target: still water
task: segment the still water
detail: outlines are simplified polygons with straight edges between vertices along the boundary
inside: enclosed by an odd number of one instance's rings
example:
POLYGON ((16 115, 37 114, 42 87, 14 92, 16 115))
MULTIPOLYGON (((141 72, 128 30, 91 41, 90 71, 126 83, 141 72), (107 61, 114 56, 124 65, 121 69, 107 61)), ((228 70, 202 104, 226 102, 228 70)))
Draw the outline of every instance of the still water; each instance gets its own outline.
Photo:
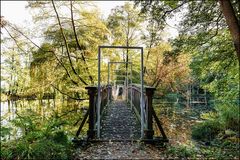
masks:
MULTIPOLYGON (((21 128, 17 128, 10 122, 15 119, 19 116, 24 116, 26 112, 31 113, 36 113, 38 116, 38 118, 46 119, 52 116, 57 114, 60 118, 68 121, 70 125, 70 127, 72 123, 72 127, 71 127, 66 131, 71 132, 73 132, 70 134, 74 134, 78 126, 74 126, 73 124, 74 124, 81 119, 85 112, 88 104, 88 101, 82 101, 55 99, 48 99, 44 100, 27 100, 7 101, 1 102, 1 125, 2 127, 11 128, 11 134, 3 138, 8 140, 12 139, 16 139, 17 137, 21 136, 22 132, 21 128)), ((1 137, 2 141, 3 137, 1 137)))

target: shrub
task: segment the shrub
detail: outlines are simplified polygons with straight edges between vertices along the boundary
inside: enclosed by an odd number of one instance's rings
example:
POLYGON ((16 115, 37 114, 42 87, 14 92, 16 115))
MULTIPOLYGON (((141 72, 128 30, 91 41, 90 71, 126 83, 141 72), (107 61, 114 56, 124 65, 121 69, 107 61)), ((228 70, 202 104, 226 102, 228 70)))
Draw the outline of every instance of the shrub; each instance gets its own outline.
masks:
POLYGON ((1 126, 0 131, 1 129, 0 133, 2 133, 0 135, 1 141, 6 141, 7 137, 12 134, 11 133, 12 128, 8 127, 1 126))
POLYGON ((54 142, 55 141, 44 139, 46 140, 41 140, 36 143, 35 142, 32 146, 32 151, 33 153, 32 158, 35 159, 39 159, 41 157, 43 159, 68 159, 68 147, 58 143, 54 142))
POLYGON ((179 158, 192 158, 196 156, 196 154, 195 149, 194 151, 191 147, 180 145, 178 146, 172 146, 167 149, 167 154, 171 155, 175 157, 177 156, 179 158))
POLYGON ((217 111, 218 109, 220 121, 222 122, 225 128, 225 129, 229 129, 235 131, 239 131, 240 122, 239 121, 240 114, 239 107, 238 105, 231 103, 223 103, 225 104, 220 104, 216 106, 217 111))
POLYGON ((192 135, 193 139, 204 141, 210 141, 214 139, 222 130, 222 126, 221 123, 215 120, 206 120, 206 121, 195 125, 192 129, 192 135))
POLYGON ((31 139, 28 137, 23 137, 19 139, 17 140, 19 141, 9 141, 3 144, 1 149, 1 158, 4 159, 69 159, 69 157, 71 153, 71 147, 69 143, 66 138, 66 135, 62 132, 56 132, 53 136, 48 138, 44 137, 42 137, 38 139, 31 139), (61 139, 60 136, 64 136, 61 139))
POLYGON ((68 140, 67 134, 63 131, 63 126, 65 122, 58 118, 54 117, 46 118, 43 120, 33 112, 27 112, 19 116, 14 119, 11 123, 15 126, 23 131, 21 137, 16 140, 12 140, 6 141, 1 144, 1 159, 70 159, 69 157, 71 154, 71 145, 68 140))

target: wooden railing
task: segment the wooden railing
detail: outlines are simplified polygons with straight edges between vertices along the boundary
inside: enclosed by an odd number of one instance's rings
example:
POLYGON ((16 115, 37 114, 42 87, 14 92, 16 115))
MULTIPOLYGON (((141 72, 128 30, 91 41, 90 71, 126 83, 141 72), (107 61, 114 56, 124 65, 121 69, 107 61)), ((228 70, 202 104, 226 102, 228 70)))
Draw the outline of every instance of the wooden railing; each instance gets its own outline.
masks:
POLYGON ((132 107, 139 121, 141 122, 141 118, 143 118, 144 132, 144 138, 147 139, 153 139, 154 132, 153 129, 153 117, 156 122, 159 129, 163 137, 162 138, 167 141, 167 137, 163 129, 160 121, 157 116, 152 104, 153 95, 154 95, 155 88, 147 86, 144 86, 143 91, 143 102, 144 106, 143 111, 143 117, 141 117, 141 86, 136 84, 133 84, 129 86, 128 91, 128 98, 130 101, 132 107))
MULTIPOLYGON (((94 139, 96 136, 96 132, 97 114, 97 88, 99 87, 93 86, 89 86, 84 89, 88 90, 89 100, 89 106, 88 110, 84 116, 84 117, 76 134, 76 137, 78 137, 88 117, 89 129, 88 127, 87 138, 90 139, 94 139)), ((108 86, 102 86, 100 92, 101 97, 100 114, 100 118, 105 108, 106 107, 108 103, 108 99, 112 100, 111 99, 112 90, 110 85, 106 85, 108 86)))
MULTIPOLYGON (((143 94, 143 102, 144 106, 143 111, 143 116, 141 116, 141 90, 139 85, 132 84, 134 85, 129 85, 128 90, 128 97, 129 101, 139 120, 143 119, 144 137, 144 139, 149 139, 149 140, 153 139, 154 132, 153 129, 153 119, 155 120, 160 131, 163 137, 162 137, 164 141, 168 141, 165 133, 162 127, 161 123, 156 114, 153 107, 152 102, 153 97, 155 89, 156 88, 145 86, 144 85, 143 94)), ((91 87, 85 87, 88 91, 89 99, 89 108, 82 121, 78 130, 76 134, 76 137, 78 137, 88 117, 89 117, 89 122, 88 120, 89 126, 87 136, 88 139, 92 139, 96 138, 97 126, 96 128, 97 120, 97 87, 93 86, 91 87)), ((100 114, 100 118, 102 117, 101 116, 104 111, 104 109, 112 99, 112 88, 111 84, 106 86, 102 86, 100 91, 101 97, 100 114)))

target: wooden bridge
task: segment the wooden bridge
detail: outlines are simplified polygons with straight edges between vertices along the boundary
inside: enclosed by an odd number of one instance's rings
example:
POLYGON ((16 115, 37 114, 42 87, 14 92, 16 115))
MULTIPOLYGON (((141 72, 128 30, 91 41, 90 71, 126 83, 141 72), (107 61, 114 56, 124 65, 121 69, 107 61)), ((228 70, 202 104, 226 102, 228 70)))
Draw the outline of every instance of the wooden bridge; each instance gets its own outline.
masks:
POLYGON ((89 108, 75 136, 78 137, 84 124, 88 117, 88 129, 86 141, 96 142, 99 141, 135 141, 139 140, 147 142, 168 142, 167 136, 165 134, 160 121, 157 116, 153 107, 152 102, 153 97, 155 88, 144 86, 144 117, 141 117, 141 108, 140 103, 141 93, 139 85, 133 84, 126 89, 128 93, 128 100, 116 99, 115 101, 113 98, 111 85, 101 86, 101 95, 100 118, 100 132, 98 136, 97 129, 98 122, 97 111, 97 91, 98 87, 85 87, 88 91, 89 99, 89 108), (154 136, 153 123, 154 119, 162 136, 154 136), (143 129, 143 135, 141 135, 141 129, 143 129), (141 124, 141 120, 143 120, 144 124, 141 124), (132 91, 132 99, 130 96, 132 91))
POLYGON ((158 142, 156 141, 166 142, 168 141, 161 124, 154 110, 152 103, 155 88, 144 86, 143 77, 143 47, 115 46, 99 46, 98 51, 98 86, 86 87, 88 91, 89 99, 89 108, 75 136, 78 137, 88 117, 89 126, 86 141, 131 141, 140 140, 148 142, 158 142), (141 56, 140 65, 140 84, 132 84, 132 58, 127 56, 125 61, 119 62, 108 62, 108 81, 106 86, 101 85, 101 49, 128 49, 140 50, 140 58, 141 56), (125 79, 123 84, 121 84, 121 88, 122 92, 120 98, 116 95, 116 85, 112 86, 110 82, 110 66, 116 64, 125 64, 124 73, 123 75, 125 79), (160 130, 161 137, 154 136, 153 124, 153 120, 155 120, 159 130, 160 130), (130 76, 128 67, 130 64, 130 76), (113 91, 115 94, 113 97, 113 91))

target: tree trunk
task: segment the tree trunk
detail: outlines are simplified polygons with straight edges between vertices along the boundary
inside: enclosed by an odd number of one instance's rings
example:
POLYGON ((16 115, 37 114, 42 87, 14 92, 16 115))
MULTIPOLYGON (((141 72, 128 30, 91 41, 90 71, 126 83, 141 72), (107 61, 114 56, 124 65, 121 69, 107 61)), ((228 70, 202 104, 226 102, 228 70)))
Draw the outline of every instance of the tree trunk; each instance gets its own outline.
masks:
POLYGON ((226 22, 229 28, 233 41, 237 54, 238 60, 240 63, 240 26, 239 26, 237 18, 234 12, 234 10, 231 4, 230 0, 219 0, 220 6, 221 9, 224 16, 226 20, 226 22))

